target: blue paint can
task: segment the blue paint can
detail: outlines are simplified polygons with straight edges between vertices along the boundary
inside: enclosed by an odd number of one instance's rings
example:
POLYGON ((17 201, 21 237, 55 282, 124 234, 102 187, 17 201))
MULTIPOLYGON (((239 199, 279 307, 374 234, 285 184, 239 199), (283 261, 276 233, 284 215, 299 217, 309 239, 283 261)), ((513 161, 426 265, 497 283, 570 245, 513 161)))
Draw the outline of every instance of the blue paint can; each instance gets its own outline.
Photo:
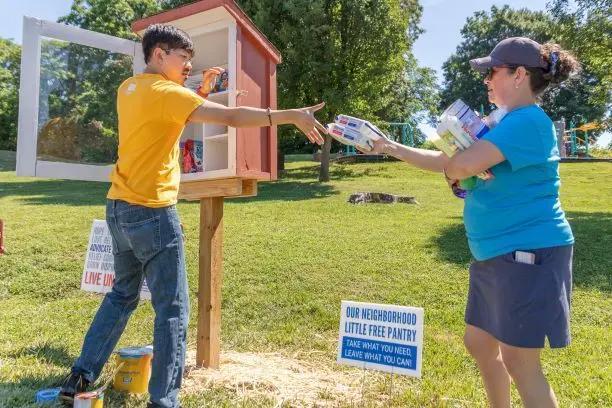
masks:
POLYGON ((53 388, 51 389, 45 389, 39 390, 36 394, 36 403, 41 404, 51 404, 56 401, 58 397, 60 392, 60 388, 53 388))

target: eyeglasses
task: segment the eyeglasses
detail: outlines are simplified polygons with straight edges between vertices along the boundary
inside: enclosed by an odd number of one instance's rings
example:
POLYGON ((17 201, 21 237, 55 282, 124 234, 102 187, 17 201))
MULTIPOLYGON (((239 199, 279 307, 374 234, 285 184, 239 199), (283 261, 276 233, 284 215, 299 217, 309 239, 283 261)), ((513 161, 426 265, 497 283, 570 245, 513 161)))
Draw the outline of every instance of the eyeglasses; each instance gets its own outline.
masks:
POLYGON ((176 49, 166 49, 162 48, 165 52, 168 55, 172 54, 181 57, 183 64, 183 65, 187 65, 187 64, 192 62, 192 55, 187 55, 183 53, 178 52, 174 53, 172 53, 172 51, 176 51, 176 49))
POLYGON ((489 67, 484 73, 484 78, 488 80, 491 80, 495 72, 495 68, 502 68, 515 69, 519 67, 520 66, 512 65, 499 65, 501 66, 489 67))

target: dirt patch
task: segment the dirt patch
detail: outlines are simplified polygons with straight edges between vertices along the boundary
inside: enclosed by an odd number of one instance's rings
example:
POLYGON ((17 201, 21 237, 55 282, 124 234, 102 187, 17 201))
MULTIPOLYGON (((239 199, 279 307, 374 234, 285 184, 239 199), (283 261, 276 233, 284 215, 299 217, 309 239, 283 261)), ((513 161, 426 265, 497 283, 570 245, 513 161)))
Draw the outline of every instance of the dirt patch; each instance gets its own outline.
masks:
MULTIPOLYGON (((197 393, 206 389, 222 387, 234 392, 237 401, 247 398, 265 397, 276 402, 276 406, 309 407, 336 407, 343 403, 358 405, 364 399, 369 400, 372 392, 380 393, 364 384, 363 370, 348 368, 333 370, 328 363, 313 362, 285 356, 278 353, 249 353, 227 352, 221 354, 220 370, 215 370, 195 367, 195 350, 187 354, 187 363, 183 389, 187 393, 197 393)), ((380 374, 368 370, 366 382, 370 384, 377 383, 382 379, 380 374)), ((385 395, 378 395, 378 402, 383 403, 387 399, 385 395)))

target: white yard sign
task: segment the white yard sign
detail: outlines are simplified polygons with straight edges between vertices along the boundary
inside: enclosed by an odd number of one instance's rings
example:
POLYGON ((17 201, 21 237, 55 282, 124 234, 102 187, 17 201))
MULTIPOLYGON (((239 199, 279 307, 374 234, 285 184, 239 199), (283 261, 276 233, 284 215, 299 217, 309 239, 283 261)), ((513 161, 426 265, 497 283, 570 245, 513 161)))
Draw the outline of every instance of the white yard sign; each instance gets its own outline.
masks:
POLYGON ((341 312, 338 356, 336 360, 340 363, 363 368, 419 377, 421 377, 423 338, 423 324, 424 312, 422 308, 391 305, 373 304, 348 301, 342 301, 341 312))
MULTIPOLYGON (((107 293, 111 291, 115 276, 114 261, 112 250, 112 239, 106 222, 102 220, 94 220, 91 230, 81 285, 81 289, 85 291, 99 293, 107 293)), ((140 295, 140 299, 150 299, 151 295, 145 280, 140 295)))

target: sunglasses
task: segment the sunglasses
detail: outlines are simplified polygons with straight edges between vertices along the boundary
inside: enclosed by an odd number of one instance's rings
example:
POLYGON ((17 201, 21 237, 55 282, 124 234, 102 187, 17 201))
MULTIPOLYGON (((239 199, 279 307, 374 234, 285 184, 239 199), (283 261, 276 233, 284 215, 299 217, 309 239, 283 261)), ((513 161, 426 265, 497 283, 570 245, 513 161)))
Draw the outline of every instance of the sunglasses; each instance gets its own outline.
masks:
POLYGON ((495 72, 495 68, 501 68, 516 69, 520 66, 514 65, 498 65, 500 66, 491 67, 487 68, 485 72, 483 73, 484 77, 484 78, 489 80, 492 79, 493 75, 496 71, 495 72))

